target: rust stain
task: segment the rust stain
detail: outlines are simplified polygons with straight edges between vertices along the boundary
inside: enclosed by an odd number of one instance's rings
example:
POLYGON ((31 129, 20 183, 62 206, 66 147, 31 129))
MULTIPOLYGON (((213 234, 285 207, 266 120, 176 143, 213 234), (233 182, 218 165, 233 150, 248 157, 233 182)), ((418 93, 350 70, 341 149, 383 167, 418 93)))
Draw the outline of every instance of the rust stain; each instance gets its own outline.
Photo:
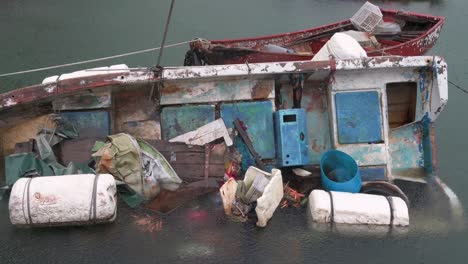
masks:
POLYGON ((307 97, 307 100, 303 100, 307 102, 306 109, 307 112, 318 112, 323 113, 327 111, 327 106, 328 108, 326 94, 318 88, 314 88, 319 86, 319 83, 312 83, 314 84, 307 83, 305 86, 304 93, 303 97, 307 97))
POLYGON ((6 129, 0 134, 0 145, 3 145, 3 154, 8 155, 14 153, 15 145, 16 143, 25 142, 29 141, 29 139, 34 138, 41 129, 45 127, 52 130, 55 128, 55 124, 48 119, 48 115, 41 115, 43 116, 35 117, 30 119, 22 120, 13 126, 6 129))
POLYGON ((274 85, 272 85, 272 81, 270 80, 258 80, 254 87, 252 89, 252 94, 251 94, 253 99, 266 99, 272 92, 274 88, 274 85))
POLYGON ((183 92, 184 90, 183 88, 175 84, 167 83, 169 84, 165 84, 165 85, 161 92, 163 94, 172 94, 180 92, 183 92))
POLYGON ((320 147, 317 143, 317 139, 315 139, 312 141, 312 145, 311 147, 315 152, 320 153, 321 151, 320 147))

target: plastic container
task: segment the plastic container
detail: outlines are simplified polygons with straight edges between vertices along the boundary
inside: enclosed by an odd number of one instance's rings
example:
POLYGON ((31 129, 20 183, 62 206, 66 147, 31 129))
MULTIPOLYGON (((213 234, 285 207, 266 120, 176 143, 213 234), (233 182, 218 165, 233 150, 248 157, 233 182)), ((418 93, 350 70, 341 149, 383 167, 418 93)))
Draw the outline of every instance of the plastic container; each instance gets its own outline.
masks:
POLYGON ((351 18, 350 20, 355 27, 361 31, 372 32, 375 27, 379 24, 383 22, 383 16, 378 6, 376 6, 368 2, 366 2, 351 18))
POLYGON ((366 51, 362 47, 357 40, 350 36, 346 34, 342 33, 335 33, 325 45, 316 53, 312 59, 312 61, 330 61, 330 54, 336 59, 340 60, 351 59, 356 59, 360 58, 367 57, 366 51))
POLYGON ((385 22, 378 25, 374 28, 374 32, 375 34, 392 35, 396 35, 401 33, 401 29, 400 25, 394 22, 385 22))
POLYGON ((362 181, 356 161, 350 155, 338 150, 329 150, 323 154, 320 162, 321 178, 323 187, 328 191, 337 191, 355 193, 360 192, 362 181))

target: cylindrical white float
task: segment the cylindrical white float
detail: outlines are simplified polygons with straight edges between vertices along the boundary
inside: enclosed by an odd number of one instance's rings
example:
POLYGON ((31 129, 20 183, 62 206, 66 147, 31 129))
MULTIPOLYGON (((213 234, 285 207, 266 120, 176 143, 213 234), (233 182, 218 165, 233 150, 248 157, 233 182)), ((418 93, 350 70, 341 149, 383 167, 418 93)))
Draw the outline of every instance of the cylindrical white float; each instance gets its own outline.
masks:
POLYGON ((78 175, 71 175, 44 177, 26 178, 19 179, 14 185, 11 191, 9 203, 10 220, 14 225, 21 226, 76 225, 111 222, 116 218, 117 209, 116 190, 116 185, 113 176, 109 174, 101 174, 97 176, 92 174, 82 174, 78 175))
POLYGON ((388 197, 376 195, 356 193, 336 192, 328 192, 321 190, 313 190, 309 196, 309 205, 313 221, 318 222, 330 222, 348 224, 363 224, 384 225, 405 226, 409 226, 409 219, 408 208, 405 202, 400 197, 388 197))

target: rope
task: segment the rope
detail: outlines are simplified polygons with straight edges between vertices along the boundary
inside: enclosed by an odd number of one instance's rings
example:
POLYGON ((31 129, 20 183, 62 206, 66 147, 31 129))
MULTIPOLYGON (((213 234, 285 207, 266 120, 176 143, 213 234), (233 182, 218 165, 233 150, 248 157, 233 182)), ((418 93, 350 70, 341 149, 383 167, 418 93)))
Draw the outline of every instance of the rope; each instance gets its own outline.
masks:
POLYGON ((51 66, 20 71, 8 73, 0 74, 0 77, 3 77, 16 75, 35 72, 43 71, 47 70, 60 68, 78 65, 96 62, 107 60, 124 57, 139 54, 153 51, 165 48, 173 47, 185 44, 192 42, 192 40, 188 41, 180 42, 176 43, 167 45, 162 47, 158 47, 152 48, 136 51, 120 54, 105 57, 87 60, 69 63, 51 66))
POLYGON ((329 193, 331 206, 330 219, 330 223, 332 228, 333 228, 334 220, 334 206, 333 197, 331 191, 327 191, 328 195, 329 193))
POLYGON ((390 212, 390 229, 393 225, 394 219, 394 207, 392 198, 390 196, 386 196, 386 198, 389 204, 390 212))
POLYGON ((164 32, 162 41, 161 46, 162 47, 160 50, 156 66, 159 67, 160 67, 160 62, 163 54, 165 41, 166 41, 166 37, 168 32, 169 25, 171 18, 175 0, 171 0, 171 3, 167 19, 164 32))
POLYGON ((95 174, 94 180, 92 193, 91 202, 89 213, 89 220, 91 220, 94 222, 96 221, 97 213, 97 208, 96 210, 97 204, 97 184, 99 176, 99 174, 95 174))
MULTIPOLYGON (((33 178, 32 176, 27 182, 25 188, 26 188, 27 196, 27 210, 29 223, 27 224, 33 224, 32 219, 30 207, 30 184, 33 178)), ((24 198, 24 194, 23 192, 23 196, 24 198)), ((23 205, 24 207, 24 203, 23 201, 23 205)))
POLYGON ((458 85, 449 80, 448 79, 448 83, 452 84, 453 86, 461 91, 466 94, 468 94, 468 91, 464 89, 458 85))

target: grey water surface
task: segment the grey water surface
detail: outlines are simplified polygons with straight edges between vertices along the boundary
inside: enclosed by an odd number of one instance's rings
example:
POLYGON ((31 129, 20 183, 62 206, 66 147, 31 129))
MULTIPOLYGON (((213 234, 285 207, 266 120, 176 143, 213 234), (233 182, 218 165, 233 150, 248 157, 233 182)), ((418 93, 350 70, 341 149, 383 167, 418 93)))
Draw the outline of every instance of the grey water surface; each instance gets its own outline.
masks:
MULTIPOLYGON (((265 230, 256 228, 254 222, 238 223, 224 217, 220 198, 214 194, 192 202, 167 216, 161 216, 141 209, 134 211, 121 204, 116 222, 112 224, 86 227, 32 229, 16 229, 9 222, 7 200, 0 200, 0 263, 162 263, 187 261, 193 263, 230 263, 234 262, 267 263, 466 263, 468 259, 468 229, 463 228, 464 218, 457 225, 423 210, 411 220, 411 228, 403 230, 350 230, 312 225, 305 211, 291 208, 278 210, 265 230)), ((159 46, 170 0, 142 0, 136 1, 112 0, 0 0, 0 74, 96 58, 159 46)), ((297 30, 328 23, 350 17, 364 2, 359 0, 176 0, 167 43, 176 43, 199 37, 211 39, 249 37, 297 30)), ((453 190, 461 200, 464 210, 468 213, 468 142, 467 138, 468 122, 468 96, 450 85, 448 106, 436 121, 437 156, 440 176, 453 190)), ((385 8, 409 10, 448 17, 436 47, 429 54, 445 56, 449 66, 449 80, 468 89, 467 50, 468 0, 412 0, 382 1, 375 2, 385 8)), ((44 77, 80 69, 124 63, 132 67, 155 65, 157 52, 139 55, 96 63, 11 77, 0 78, 0 92, 41 82, 44 77)), ((163 65, 182 65, 186 45, 165 50, 163 65)))

